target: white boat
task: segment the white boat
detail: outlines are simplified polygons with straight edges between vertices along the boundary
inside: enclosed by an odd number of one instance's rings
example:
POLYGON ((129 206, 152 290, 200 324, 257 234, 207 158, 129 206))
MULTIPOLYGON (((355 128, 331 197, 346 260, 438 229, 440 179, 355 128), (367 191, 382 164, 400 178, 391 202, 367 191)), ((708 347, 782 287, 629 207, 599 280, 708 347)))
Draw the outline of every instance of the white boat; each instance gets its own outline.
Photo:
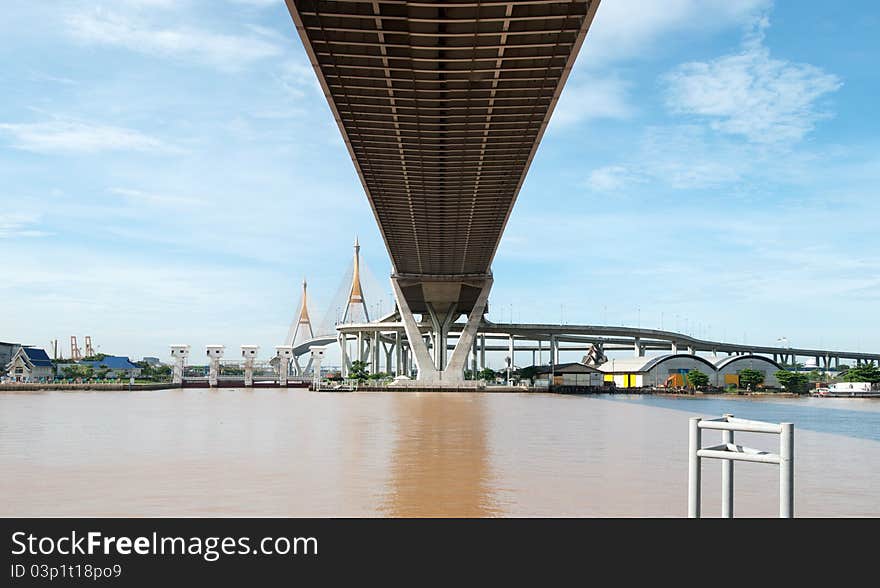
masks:
POLYGON ((814 395, 822 397, 880 397, 880 390, 877 385, 867 382, 843 382, 831 384, 828 388, 820 388, 816 389, 814 395))

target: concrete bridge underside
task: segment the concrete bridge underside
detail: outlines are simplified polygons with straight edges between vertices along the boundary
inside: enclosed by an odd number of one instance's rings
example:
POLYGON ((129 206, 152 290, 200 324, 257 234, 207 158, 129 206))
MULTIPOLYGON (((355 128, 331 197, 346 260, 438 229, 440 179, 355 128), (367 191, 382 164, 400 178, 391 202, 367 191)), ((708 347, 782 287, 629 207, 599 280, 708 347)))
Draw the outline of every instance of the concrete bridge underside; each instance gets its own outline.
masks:
POLYGON ((599 0, 507 0, 414 2, 398 0, 287 0, 287 5, 367 195, 393 264, 392 286, 421 381, 456 384, 463 379, 464 361, 486 308, 492 282, 491 263, 521 187, 560 94, 599 5, 599 0), (420 336, 418 323, 428 321, 442 338, 461 315, 468 317, 451 355, 430 353, 420 336))

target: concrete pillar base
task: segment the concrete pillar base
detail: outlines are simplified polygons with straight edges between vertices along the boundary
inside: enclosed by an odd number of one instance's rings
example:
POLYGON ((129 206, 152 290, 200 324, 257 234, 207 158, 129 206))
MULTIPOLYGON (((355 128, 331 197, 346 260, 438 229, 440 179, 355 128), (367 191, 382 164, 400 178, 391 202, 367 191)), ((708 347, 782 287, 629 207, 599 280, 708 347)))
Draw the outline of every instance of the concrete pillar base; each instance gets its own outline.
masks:
MULTIPOLYGON (((397 278, 392 277, 391 282, 393 291, 412 355, 415 360, 418 373, 416 380, 401 380, 401 382, 412 382, 414 386, 445 387, 465 387, 474 380, 465 380, 464 375, 465 363, 484 313, 493 281, 491 277, 486 277, 482 283, 482 288, 476 300, 449 359, 445 361, 435 352, 436 358, 432 356, 402 290, 397 278)), ((453 304, 441 324, 438 345, 445 352, 446 342, 443 331, 442 324, 451 325, 455 318, 450 316, 456 312, 453 304)), ((436 313, 432 307, 431 314, 436 313)))

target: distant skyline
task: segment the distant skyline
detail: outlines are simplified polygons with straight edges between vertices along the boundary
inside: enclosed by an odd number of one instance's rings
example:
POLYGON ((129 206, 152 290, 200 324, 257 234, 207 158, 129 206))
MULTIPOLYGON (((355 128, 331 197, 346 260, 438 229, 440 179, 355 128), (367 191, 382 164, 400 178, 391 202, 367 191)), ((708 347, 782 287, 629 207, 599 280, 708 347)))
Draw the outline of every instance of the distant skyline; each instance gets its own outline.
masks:
MULTIPOLYGON (((103 352, 168 359, 170 343, 190 343, 197 358, 207 343, 260 344, 266 357, 284 338, 297 311, 302 278, 308 278, 312 319, 324 318, 348 266, 355 234, 387 311, 390 264, 372 212, 283 0, 66 0, 10 4, 0 22, 0 92, 0 250, 6 263, 0 286, 0 339, 44 346, 57 337, 66 356, 69 335, 90 335, 103 352)), ((496 257, 489 320, 640 325, 739 343, 829 348, 880 352, 877 310, 880 299, 880 123, 876 116, 879 9, 875 3, 671 0, 661 3, 603 0, 513 211, 496 257)))

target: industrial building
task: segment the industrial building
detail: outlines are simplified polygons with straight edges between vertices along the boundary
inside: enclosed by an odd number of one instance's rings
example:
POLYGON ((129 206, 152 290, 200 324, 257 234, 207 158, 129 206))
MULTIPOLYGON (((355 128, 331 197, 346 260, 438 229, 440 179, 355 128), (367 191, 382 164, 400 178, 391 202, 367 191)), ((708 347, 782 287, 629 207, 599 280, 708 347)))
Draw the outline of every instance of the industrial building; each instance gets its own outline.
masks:
POLYGON ((682 353, 683 354, 670 354, 651 357, 619 358, 612 358, 598 368, 604 373, 604 381, 609 382, 614 382, 617 388, 667 387, 682 387, 686 385, 686 377, 689 372, 698 370, 708 375, 712 383, 716 368, 711 362, 700 356, 682 353))
POLYGON ((140 366, 132 363, 128 357, 118 356, 107 356, 100 360, 75 362, 79 365, 90 366, 96 371, 104 369, 109 369, 106 378, 126 378, 139 376, 142 370, 140 366))
POLYGON ((11 359, 5 366, 8 378, 14 382, 46 382, 54 379, 54 372, 52 363, 46 352, 42 349, 30 347, 19 347, 11 359))
POLYGON ((9 363, 18 350, 23 345, 16 343, 4 342, 0 341, 0 369, 4 369, 9 363))
POLYGON ((764 376, 763 386, 769 388, 779 388, 780 385, 776 377, 776 372, 783 369, 777 362, 770 358, 756 355, 734 355, 718 360, 715 365, 716 370, 714 384, 719 387, 739 386, 739 372, 745 369, 749 369, 761 372, 764 376))

